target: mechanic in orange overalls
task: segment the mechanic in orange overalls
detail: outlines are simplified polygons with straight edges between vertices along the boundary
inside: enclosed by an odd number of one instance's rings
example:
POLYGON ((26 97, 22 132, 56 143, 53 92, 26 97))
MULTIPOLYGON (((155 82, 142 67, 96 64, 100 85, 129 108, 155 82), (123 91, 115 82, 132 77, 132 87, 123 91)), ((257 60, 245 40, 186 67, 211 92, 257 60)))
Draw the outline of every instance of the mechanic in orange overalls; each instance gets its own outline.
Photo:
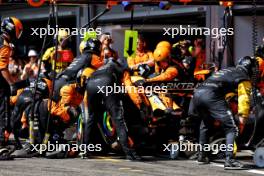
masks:
POLYGON ((137 45, 136 56, 134 57, 128 57, 127 60, 129 68, 135 71, 135 74, 137 74, 137 70, 139 65, 146 64, 153 68, 154 64, 154 59, 153 54, 152 52, 147 50, 146 48, 147 46, 146 41, 143 36, 144 35, 139 35, 138 38, 137 45))
MULTIPOLYGON (((159 47, 155 49, 154 53, 154 57, 155 61, 160 68, 161 70, 160 74, 152 78, 150 78, 146 79, 146 82, 157 82, 172 81, 180 76, 180 72, 175 65, 171 65, 170 62, 170 51, 168 47, 159 47)), ((168 109, 169 110, 171 111, 180 109, 180 107, 175 104, 171 98, 162 93, 160 93, 159 96, 168 109)))
POLYGON ((0 36, 0 81, 1 85, 0 92, 0 151, 1 155, 0 156, 0 160, 10 159, 9 154, 10 154, 9 150, 5 147, 7 143, 6 144, 7 140, 5 137, 5 131, 8 125, 7 125, 10 117, 10 113, 9 102, 10 104, 9 96, 13 94, 16 94, 16 88, 14 84, 15 82, 12 78, 12 77, 8 69, 10 54, 11 56, 12 49, 10 46, 11 43, 20 38, 21 35, 23 30, 23 26, 20 20, 14 17, 7 17, 2 20, 1 26, 1 30, 2 34, 0 36))
MULTIPOLYGON (((67 124, 72 120, 70 119, 74 119, 76 120, 79 113, 77 109, 78 107, 81 103, 83 99, 84 95, 85 87, 85 83, 80 81, 83 79, 81 78, 83 69, 82 71, 81 69, 77 76, 77 81, 73 83, 69 83, 63 86, 60 90, 60 101, 56 102, 50 100, 46 100, 48 101, 48 106, 46 107, 49 107, 49 105, 52 101, 51 111, 51 115, 59 117, 61 121, 67 124)), ((94 71, 92 68, 89 75, 94 71)))
POLYGON ((153 53, 150 51, 146 50, 146 41, 143 36, 144 35, 139 35, 138 37, 136 55, 135 57, 128 57, 127 59, 128 65, 131 70, 134 73, 131 73, 127 71, 125 71, 123 79, 124 85, 127 87, 133 87, 132 91, 128 92, 128 94, 130 98, 140 111, 143 120, 145 117, 146 113, 146 109, 149 105, 149 103, 147 99, 144 94, 139 94, 138 91, 137 87, 135 87, 131 80, 131 76, 136 75, 138 75, 138 67, 141 65, 148 65, 149 67, 154 69, 154 60, 153 53))
POLYGON ((57 102, 60 98, 60 89, 65 85, 70 82, 75 80, 78 72, 82 69, 87 68, 91 68, 95 70, 102 66, 104 62, 103 58, 99 57, 101 56, 101 42, 97 39, 90 39, 80 44, 81 55, 75 58, 71 64, 63 71, 59 74, 58 74, 55 82, 54 95, 53 100, 57 102))

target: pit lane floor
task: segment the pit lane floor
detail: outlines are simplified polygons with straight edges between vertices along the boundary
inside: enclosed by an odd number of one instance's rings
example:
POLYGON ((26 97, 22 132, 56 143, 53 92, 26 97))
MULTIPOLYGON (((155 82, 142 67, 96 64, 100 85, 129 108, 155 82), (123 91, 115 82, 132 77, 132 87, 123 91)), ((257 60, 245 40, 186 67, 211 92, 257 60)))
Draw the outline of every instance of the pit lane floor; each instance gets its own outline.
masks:
POLYGON ((125 160, 118 156, 101 157, 97 156, 92 159, 83 159, 79 158, 71 159, 56 159, 34 158, 17 158, 12 161, 0 161, 0 176, 34 176, 39 175, 44 176, 48 175, 55 176, 80 176, 84 175, 93 176, 144 176, 173 176, 177 175, 180 176, 222 176, 249 176, 264 175, 264 169, 254 168, 252 161, 249 159, 240 159, 250 168, 247 170, 239 170, 225 171, 223 168, 223 160, 213 162, 209 165, 199 165, 193 160, 186 160, 182 159, 178 160, 165 160, 167 159, 148 156, 144 156, 144 162, 133 162, 125 160))

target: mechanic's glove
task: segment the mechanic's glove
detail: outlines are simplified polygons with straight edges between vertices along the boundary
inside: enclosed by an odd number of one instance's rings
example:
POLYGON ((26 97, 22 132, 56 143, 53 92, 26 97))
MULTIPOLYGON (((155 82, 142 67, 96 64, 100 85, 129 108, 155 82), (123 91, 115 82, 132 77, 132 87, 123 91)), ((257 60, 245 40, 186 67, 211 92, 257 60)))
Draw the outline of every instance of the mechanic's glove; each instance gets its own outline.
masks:
POLYGON ((141 64, 137 66, 137 68, 138 70, 143 69, 145 69, 147 64, 141 64))
POLYGON ((146 82, 143 78, 143 80, 139 80, 134 83, 134 85, 138 87, 139 86, 143 86, 147 83, 146 82))
POLYGON ((142 77, 147 77, 149 75, 150 71, 150 67, 146 64, 142 64, 138 66, 138 71, 139 75, 144 76, 142 77))
POLYGON ((11 96, 15 96, 17 94, 17 90, 18 90, 15 84, 11 84, 13 85, 10 85, 10 92, 11 96))

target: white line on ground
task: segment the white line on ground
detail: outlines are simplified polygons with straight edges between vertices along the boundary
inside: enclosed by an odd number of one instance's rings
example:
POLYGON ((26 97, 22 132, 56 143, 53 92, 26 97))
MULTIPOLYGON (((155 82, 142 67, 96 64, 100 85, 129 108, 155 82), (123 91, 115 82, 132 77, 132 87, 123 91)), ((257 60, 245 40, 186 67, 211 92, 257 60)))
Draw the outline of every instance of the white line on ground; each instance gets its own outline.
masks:
MULTIPOLYGON (((264 175, 264 171, 262 171, 254 169, 250 169, 248 170, 242 170, 240 171, 245 171, 251 173, 264 175)), ((222 167, 223 169, 224 165, 220 164, 212 163, 211 165, 219 167, 222 167)))
POLYGON ((258 174, 264 175, 264 171, 263 171, 252 169, 253 170, 249 170, 248 172, 258 174))

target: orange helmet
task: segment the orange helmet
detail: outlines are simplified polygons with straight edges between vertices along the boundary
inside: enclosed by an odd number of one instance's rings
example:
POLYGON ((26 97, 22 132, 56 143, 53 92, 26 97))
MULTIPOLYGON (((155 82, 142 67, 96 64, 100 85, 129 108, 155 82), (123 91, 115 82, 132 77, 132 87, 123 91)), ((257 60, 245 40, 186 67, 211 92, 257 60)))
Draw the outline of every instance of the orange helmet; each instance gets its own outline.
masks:
POLYGON ((164 47, 158 47, 160 48, 156 48, 154 52, 154 58, 155 62, 166 61, 168 61, 170 54, 170 50, 168 48, 164 47))
POLYGON ((13 39, 18 39, 20 38, 23 31, 23 26, 20 20, 14 17, 7 17, 2 20, 1 26, 1 30, 2 32, 7 34, 13 39))
POLYGON ((158 43, 156 47, 157 48, 163 47, 162 48, 164 47, 169 49, 170 51, 171 47, 171 44, 167 41, 162 41, 158 43))

